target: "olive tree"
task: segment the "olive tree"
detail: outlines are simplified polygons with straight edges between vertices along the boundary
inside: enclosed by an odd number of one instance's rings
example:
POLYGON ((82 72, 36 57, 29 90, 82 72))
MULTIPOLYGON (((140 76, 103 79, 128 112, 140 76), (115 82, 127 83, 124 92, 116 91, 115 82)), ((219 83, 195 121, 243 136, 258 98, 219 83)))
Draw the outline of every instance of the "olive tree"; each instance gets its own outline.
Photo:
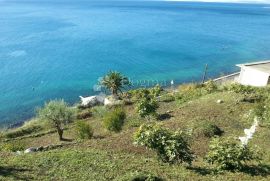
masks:
POLYGON ((69 107, 67 103, 62 100, 53 100, 45 104, 44 107, 37 110, 37 114, 39 118, 43 120, 47 120, 53 127, 55 127, 59 136, 59 140, 62 141, 63 139, 63 135, 64 125, 68 123, 73 121, 75 117, 75 109, 69 107))

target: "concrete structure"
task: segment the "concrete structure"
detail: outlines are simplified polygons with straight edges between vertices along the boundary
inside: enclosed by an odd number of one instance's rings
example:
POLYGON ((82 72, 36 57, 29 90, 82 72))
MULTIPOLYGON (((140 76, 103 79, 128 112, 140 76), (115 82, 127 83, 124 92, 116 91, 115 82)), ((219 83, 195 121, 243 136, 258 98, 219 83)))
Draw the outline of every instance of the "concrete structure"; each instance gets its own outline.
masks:
POLYGON ((239 77, 237 78, 237 82, 243 85, 260 86, 265 86, 269 84, 270 82, 270 61, 265 61, 261 62, 255 62, 251 63, 241 64, 235 65, 241 68, 241 71, 239 77))

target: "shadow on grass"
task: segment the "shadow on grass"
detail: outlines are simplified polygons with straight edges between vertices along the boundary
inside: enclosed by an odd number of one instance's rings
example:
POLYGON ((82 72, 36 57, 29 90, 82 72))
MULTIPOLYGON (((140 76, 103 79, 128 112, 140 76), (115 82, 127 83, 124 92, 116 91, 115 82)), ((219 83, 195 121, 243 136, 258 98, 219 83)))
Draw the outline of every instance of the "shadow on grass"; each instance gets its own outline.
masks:
POLYGON ((105 139, 107 137, 103 136, 97 135, 92 137, 95 139, 105 139))
POLYGON ((73 140, 73 139, 64 138, 63 137, 61 141, 70 142, 74 141, 73 140))
MULTIPOLYGON (((270 175, 270 166, 268 165, 260 164, 262 165, 254 166, 256 165, 250 166, 246 166, 237 172, 240 172, 253 176, 261 176, 265 177, 270 175)), ((222 172, 217 171, 219 170, 212 169, 201 167, 188 167, 187 169, 191 170, 198 174, 205 176, 205 175, 214 174, 222 174, 222 172)), ((234 172, 234 171, 232 171, 230 172, 234 172)), ((236 172, 238 171, 235 171, 236 172)))
POLYGON ((168 113, 166 113, 158 115, 158 118, 156 118, 160 121, 162 121, 172 118, 170 117, 174 117, 168 113))
POLYGON ((187 167, 187 169, 194 171, 196 173, 205 176, 203 175, 208 175, 214 173, 214 170, 202 167, 187 167))
POLYGON ((270 165, 261 164, 257 166, 246 166, 240 170, 242 172, 248 174, 252 176, 269 176, 270 174, 270 165))
POLYGON ((0 176, 5 177, 10 177, 15 179, 16 180, 28 180, 32 178, 26 177, 18 176, 19 173, 31 171, 32 170, 27 169, 17 168, 12 167, 8 167, 0 166, 0 176))

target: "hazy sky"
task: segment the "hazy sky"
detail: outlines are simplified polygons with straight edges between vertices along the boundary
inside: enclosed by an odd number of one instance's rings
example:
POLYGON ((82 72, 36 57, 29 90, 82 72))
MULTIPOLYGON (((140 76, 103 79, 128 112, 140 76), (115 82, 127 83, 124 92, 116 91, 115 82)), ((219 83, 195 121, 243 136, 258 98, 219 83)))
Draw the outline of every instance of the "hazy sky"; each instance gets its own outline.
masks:
POLYGON ((166 0, 169 1, 193 1, 208 2, 223 2, 238 3, 270 3, 270 0, 166 0))

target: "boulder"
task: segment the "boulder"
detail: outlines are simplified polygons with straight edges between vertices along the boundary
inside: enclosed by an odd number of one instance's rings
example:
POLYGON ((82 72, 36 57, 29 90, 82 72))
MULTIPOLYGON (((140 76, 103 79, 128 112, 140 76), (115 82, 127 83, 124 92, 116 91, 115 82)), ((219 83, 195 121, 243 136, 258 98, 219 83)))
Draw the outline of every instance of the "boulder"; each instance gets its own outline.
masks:
POLYGON ((110 97, 106 97, 104 100, 104 105, 106 106, 110 106, 119 105, 123 104, 123 101, 121 100, 118 99, 120 98, 113 96, 108 96, 110 97))
POLYGON ((17 156, 18 155, 22 155, 22 151, 16 151, 17 156))
POLYGON ((224 101, 219 99, 218 101, 217 99, 217 103, 220 104, 224 102, 224 101))
POLYGON ((98 101, 96 96, 84 97, 80 96, 81 100, 81 105, 84 107, 89 107, 97 105, 98 101))
POLYGON ((32 147, 29 148, 24 151, 24 153, 29 153, 36 152, 38 150, 36 148, 32 147))

